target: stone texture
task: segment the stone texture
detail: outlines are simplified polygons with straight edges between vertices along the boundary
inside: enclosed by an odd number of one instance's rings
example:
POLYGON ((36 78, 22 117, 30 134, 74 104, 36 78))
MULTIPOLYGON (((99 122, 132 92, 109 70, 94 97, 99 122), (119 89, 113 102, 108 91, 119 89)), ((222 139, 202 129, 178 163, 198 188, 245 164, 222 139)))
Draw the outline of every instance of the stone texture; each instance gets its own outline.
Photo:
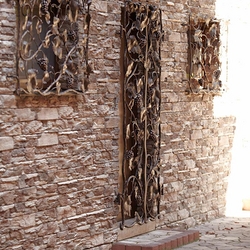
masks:
POLYGON ((21 109, 16 109, 16 116, 19 121, 33 121, 35 119, 36 113, 31 111, 31 109, 29 108, 25 108, 21 109))
POLYGON ((14 141, 12 137, 0 137, 0 151, 9 150, 14 148, 14 141))
POLYGON ((40 120, 54 120, 58 119, 58 112, 56 108, 42 108, 37 114, 37 119, 40 120))
POLYGON ((7 107, 5 108, 10 107, 16 107, 16 100, 15 96, 9 95, 1 95, 0 98, 0 106, 3 107, 7 107))
MULTIPOLYGON (((111 249, 112 245, 117 239, 120 231, 118 222, 119 208, 113 201, 119 189, 119 166, 121 166, 122 130, 122 122, 120 54, 121 42, 120 33, 121 7, 125 1, 107 1, 99 0, 93 1, 90 9, 91 17, 89 48, 89 62, 93 70, 90 79, 89 91, 82 95, 56 96, 23 96, 19 97, 13 94, 16 84, 16 75, 17 31, 16 27, 17 21, 13 1, 0 1, 0 94, 0 218, 1 222, 0 233, 1 248, 7 250, 16 249, 84 249, 103 250, 111 249)), ((234 136, 234 117, 213 117, 213 96, 186 95, 185 91, 188 85, 186 77, 187 57, 187 29, 181 23, 187 23, 190 14, 195 15, 201 13, 214 17, 214 1, 190 1, 178 0, 165 2, 162 7, 163 27, 165 34, 161 52, 162 62, 161 90, 162 94, 161 119, 162 136, 161 140, 162 166, 161 172, 164 190, 160 207, 161 215, 156 224, 158 228, 179 224, 186 227, 217 217, 223 213, 225 205, 225 194, 231 158, 230 153, 234 136)), ((155 4, 162 3, 158 0, 149 2, 155 4)))
POLYGON ((46 133, 42 134, 40 138, 38 138, 38 142, 37 146, 39 147, 44 146, 57 145, 58 143, 58 138, 57 134, 44 134, 46 133))
POLYGON ((195 227, 194 229, 200 231, 200 240, 193 243, 179 248, 178 249, 182 250, 186 250, 195 249, 193 250, 205 249, 209 250, 210 249, 230 249, 234 250, 241 249, 245 249, 249 248, 250 242, 248 235, 249 235, 249 224, 250 222, 248 213, 243 213, 238 215, 241 217, 236 217, 232 218, 230 217, 226 218, 222 218, 214 220, 209 223, 206 223, 195 227))

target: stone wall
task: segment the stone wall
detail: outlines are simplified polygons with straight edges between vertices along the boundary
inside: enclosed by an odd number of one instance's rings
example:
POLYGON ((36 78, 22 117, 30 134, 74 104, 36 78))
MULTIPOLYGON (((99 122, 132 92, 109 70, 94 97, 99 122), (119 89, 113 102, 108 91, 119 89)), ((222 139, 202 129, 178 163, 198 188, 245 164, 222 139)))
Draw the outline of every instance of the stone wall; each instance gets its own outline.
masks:
POLYGON ((194 94, 188 95, 184 95, 188 85, 186 75, 188 45, 187 38, 187 26, 182 24, 188 23, 188 18, 189 14, 198 17, 204 15, 209 18, 214 17, 215 6, 213 1, 189 1, 189 5, 186 5, 187 1, 175 1, 175 3, 167 2, 167 6, 162 6, 163 12, 164 28, 167 35, 166 40, 163 44, 162 49, 162 113, 161 117, 162 125, 162 168, 164 179, 164 196, 161 210, 163 215, 162 224, 176 223, 191 226, 198 223, 215 218, 224 214, 225 206, 226 202, 225 197, 227 186, 227 178, 230 170, 231 156, 231 150, 233 142, 235 117, 214 117, 214 111, 213 96, 209 94, 198 95, 194 94))
MULTIPOLYGON (((11 1, 0 0, 0 27, 0 163, 0 216, 1 220, 0 249, 110 249, 120 229, 117 220, 119 209, 114 200, 118 189, 120 134, 121 109, 119 109, 120 97, 120 22, 122 1, 93 1, 91 5, 91 21, 89 47, 89 59, 94 71, 90 78, 89 91, 81 95, 40 97, 17 96, 13 93, 15 89, 17 38, 15 4, 11 1)), ((165 40, 162 45, 162 80, 161 84, 162 94, 162 174, 164 181, 164 193, 161 204, 161 216, 156 226, 183 224, 189 226, 223 215, 225 204, 226 179, 230 168, 230 150, 232 146, 234 131, 234 117, 213 118, 213 96, 208 94, 200 95, 186 95, 185 91, 188 85, 186 77, 187 55, 187 27, 180 24, 188 22, 189 14, 205 13, 209 16, 214 16, 214 1, 175 0, 177 1, 153 1, 157 4, 162 4, 163 26, 165 33, 165 40)))

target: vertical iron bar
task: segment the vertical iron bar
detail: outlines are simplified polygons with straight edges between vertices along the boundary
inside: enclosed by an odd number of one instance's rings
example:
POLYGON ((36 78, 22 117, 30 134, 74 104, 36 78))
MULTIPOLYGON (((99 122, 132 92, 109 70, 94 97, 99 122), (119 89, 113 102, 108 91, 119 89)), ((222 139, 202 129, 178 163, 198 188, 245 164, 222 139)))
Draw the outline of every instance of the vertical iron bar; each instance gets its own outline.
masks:
POLYGON ((124 201, 125 197, 124 198, 125 190, 125 183, 126 179, 125 174, 125 155, 124 153, 126 149, 126 123, 127 117, 125 101, 126 103, 126 92, 125 73, 125 67, 127 66, 126 59, 126 55, 125 38, 126 34, 122 34, 125 33, 124 27, 126 23, 126 12, 125 7, 123 8, 122 6, 122 22, 121 37, 123 58, 122 59, 123 63, 122 68, 123 85, 123 103, 122 101, 123 109, 123 143, 124 147, 123 150, 122 169, 122 173, 123 185, 122 189, 121 208, 121 212, 122 220, 121 224, 122 228, 124 227, 125 217, 124 205, 124 201))
MULTIPOLYGON (((160 162, 159 156, 161 148, 161 121, 159 118, 158 134, 159 132, 158 141, 158 150, 159 150, 157 158, 157 162, 158 166, 157 169, 160 173, 160 168, 159 166, 160 162)), ((159 51, 159 57, 161 63, 161 43, 163 38, 162 37, 163 32, 162 23, 162 12, 160 8, 160 30, 161 34, 158 51, 159 51)), ((159 71, 158 81, 159 87, 159 94, 161 95, 161 66, 160 64, 159 71)), ((159 195, 161 195, 161 191, 160 174, 158 174, 158 189, 159 195)), ((158 199, 157 204, 157 212, 159 215, 160 211, 160 199, 158 199)), ((161 109, 161 96, 160 96, 159 105, 159 117, 160 119, 161 109)))
MULTIPOLYGON (((18 95, 19 93, 20 86, 19 71, 19 59, 20 59, 19 55, 19 51, 21 47, 20 40, 20 25, 21 24, 17 25, 17 41, 18 47, 16 51, 16 70, 17 80, 17 84, 16 89, 18 95)), ((16 7, 18 22, 16 23, 20 23, 21 18, 21 14, 20 11, 21 13, 20 4, 18 0, 16 2, 16 6, 18 7, 16 7)))
MULTIPOLYGON (((145 70, 145 77, 144 96, 144 106, 146 110, 145 112, 144 131, 144 154, 145 152, 144 159, 144 213, 145 217, 144 219, 146 223, 147 221, 147 107, 147 97, 148 79, 148 45, 149 41, 148 34, 148 26, 147 24, 145 28, 146 30, 146 44, 145 59, 144 65, 146 65, 145 70)), ((148 5, 147 8, 147 13, 146 18, 148 18, 148 5)))

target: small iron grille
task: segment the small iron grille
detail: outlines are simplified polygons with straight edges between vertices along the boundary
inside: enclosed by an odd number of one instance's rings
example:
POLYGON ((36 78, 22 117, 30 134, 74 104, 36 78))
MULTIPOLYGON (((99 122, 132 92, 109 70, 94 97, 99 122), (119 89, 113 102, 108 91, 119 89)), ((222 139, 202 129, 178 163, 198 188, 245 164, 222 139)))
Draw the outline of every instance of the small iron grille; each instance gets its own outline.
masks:
POLYGON ((18 3, 18 42, 19 48, 17 62, 18 81, 17 94, 41 94, 41 95, 73 93, 81 93, 86 90, 89 83, 89 76, 91 69, 88 63, 88 41, 90 21, 90 0, 52 0, 19 0, 18 3))
POLYGON ((188 33, 189 45, 189 66, 188 75, 190 87, 189 92, 220 91, 222 86, 222 83, 220 79, 221 71, 221 64, 219 59, 220 47, 220 24, 218 20, 214 19, 206 19, 208 20, 190 18, 189 25, 188 33))

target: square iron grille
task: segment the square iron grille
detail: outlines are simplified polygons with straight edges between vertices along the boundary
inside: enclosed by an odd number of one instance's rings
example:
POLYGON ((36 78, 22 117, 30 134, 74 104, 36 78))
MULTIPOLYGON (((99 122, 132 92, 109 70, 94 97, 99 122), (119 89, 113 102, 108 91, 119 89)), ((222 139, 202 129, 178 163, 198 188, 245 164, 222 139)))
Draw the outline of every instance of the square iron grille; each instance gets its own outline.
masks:
POLYGON ((18 55, 18 67, 17 71, 18 75, 18 79, 17 94, 26 94, 30 95, 37 94, 44 95, 55 94, 59 95, 67 93, 81 93, 86 90, 89 83, 89 75, 91 71, 88 61, 88 43, 90 19, 90 7, 91 1, 87 0, 55 0, 18 0, 18 44, 19 48, 18 55))
POLYGON ((220 79, 221 71, 221 64, 219 59, 220 49, 220 24, 218 20, 214 19, 206 19, 208 20, 190 18, 189 25, 188 34, 189 48, 188 59, 189 63, 188 70, 188 76, 189 80, 190 92, 206 92, 221 91, 222 83, 220 79))

